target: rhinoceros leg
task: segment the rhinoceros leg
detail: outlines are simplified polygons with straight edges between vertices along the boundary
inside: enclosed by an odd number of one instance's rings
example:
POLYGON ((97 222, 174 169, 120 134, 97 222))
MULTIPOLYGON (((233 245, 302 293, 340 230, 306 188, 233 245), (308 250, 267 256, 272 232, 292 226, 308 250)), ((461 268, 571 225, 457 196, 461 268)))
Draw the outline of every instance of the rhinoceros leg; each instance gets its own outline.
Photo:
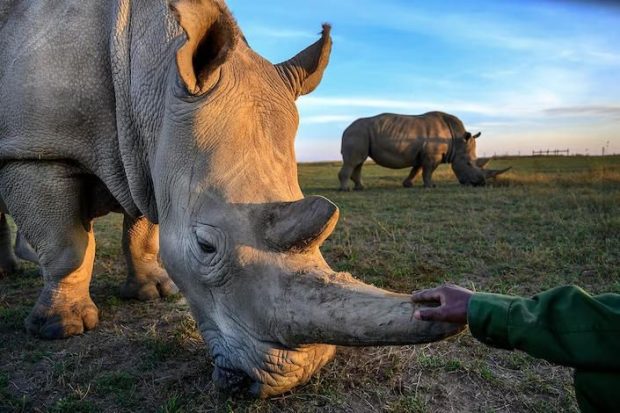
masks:
POLYGON ((437 168, 438 164, 433 162, 425 162, 423 165, 422 172, 423 176, 424 186, 426 188, 433 188, 437 186, 432 182, 432 175, 436 168, 437 168))
POLYGON ((421 170, 422 169, 420 165, 415 165, 411 170, 408 176, 403 182, 403 186, 406 188, 411 188, 413 187, 413 183, 415 179, 419 174, 421 170))
POLYGON ((7 219, 4 213, 0 212, 0 277, 14 272, 18 268, 18 264, 13 252, 11 244, 11 234, 7 219))
POLYGON ((338 175, 340 182, 340 191, 349 191, 349 179, 354 181, 356 190, 361 190, 364 188, 361 180, 361 170, 365 161, 369 155, 369 145, 367 139, 345 130, 342 143, 342 147, 343 165, 338 175))
POLYGON ((364 161, 352 165, 351 163, 345 162, 342 167, 338 175, 340 182, 340 191, 349 191, 349 178, 355 183, 354 190, 363 190, 364 188, 361 178, 361 172, 363 165, 364 161))
POLYGON ((354 167, 349 165, 345 163, 339 172, 338 177, 340 182, 340 186, 339 190, 342 191, 350 191, 349 182, 349 180, 353 172, 354 167))
POLYGON ((177 288, 168 276, 167 272, 161 267, 158 261, 159 247, 159 230, 157 225, 150 223, 145 217, 135 218, 125 215, 123 233, 123 249, 127 265, 128 275, 125 283, 121 288, 121 297, 126 298, 132 298, 145 301, 167 296, 178 292, 177 288))
POLYGON ((351 178, 355 185, 353 190, 359 191, 364 189, 364 186, 361 179, 361 172, 363 165, 363 163, 360 164, 354 168, 352 173, 351 178))
POLYGON ((0 172, 0 186, 2 197, 12 212, 17 225, 38 252, 44 283, 44 287, 32 311, 25 321, 27 330, 44 338, 57 339, 79 334, 94 328, 98 322, 98 310, 90 296, 89 289, 95 253, 95 242, 91 219, 84 215, 83 206, 87 200, 79 198, 86 188, 80 169, 60 163, 24 163, 6 164, 0 172))

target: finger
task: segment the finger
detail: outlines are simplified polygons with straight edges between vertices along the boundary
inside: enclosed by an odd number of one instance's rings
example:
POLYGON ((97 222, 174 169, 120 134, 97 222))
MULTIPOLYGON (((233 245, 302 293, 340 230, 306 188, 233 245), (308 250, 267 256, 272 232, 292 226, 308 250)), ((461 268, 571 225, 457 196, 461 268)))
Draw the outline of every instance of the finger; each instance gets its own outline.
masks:
POLYGON ((423 321, 443 321, 444 316, 439 307, 434 309, 419 309, 414 312, 414 318, 423 321))
POLYGON ((430 302, 441 301, 441 295, 438 288, 434 288, 412 293, 412 302, 430 302))

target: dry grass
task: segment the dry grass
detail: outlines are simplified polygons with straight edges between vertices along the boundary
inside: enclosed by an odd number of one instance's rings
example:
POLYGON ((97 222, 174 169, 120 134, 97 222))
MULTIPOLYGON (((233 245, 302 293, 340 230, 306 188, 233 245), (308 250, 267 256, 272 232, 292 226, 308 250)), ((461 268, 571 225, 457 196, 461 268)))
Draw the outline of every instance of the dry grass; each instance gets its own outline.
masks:
MULTIPOLYGON (((130 411, 166 412, 203 411, 296 412, 300 411, 403 412, 468 411, 526 412, 576 411, 570 371, 524 355, 484 347, 467 334, 430 346, 340 349, 337 358, 305 386, 272 400, 260 401, 230 398, 217 392, 210 381, 212 363, 181 297, 154 303, 125 302, 118 298, 118 288, 125 274, 120 251, 120 216, 111 215, 97 222, 98 251, 92 294, 101 311, 101 324, 96 331, 64 341, 46 342, 29 337, 21 326, 42 285, 36 269, 27 265, 23 273, 0 280, 0 411, 103 412, 130 411)), ((338 228, 322 250, 334 269, 350 271, 363 280, 385 288, 405 292, 450 281, 481 290, 525 295, 562 283, 577 283, 594 292, 607 291, 620 292, 620 158, 527 158, 496 161, 492 167, 514 166, 513 170, 489 188, 460 188, 447 167, 436 173, 437 189, 404 189, 399 186, 407 171, 391 171, 369 164, 363 172, 368 190, 362 193, 336 192, 338 164, 313 164, 300 166, 300 179, 305 193, 325 195, 340 206, 342 215, 338 228)))

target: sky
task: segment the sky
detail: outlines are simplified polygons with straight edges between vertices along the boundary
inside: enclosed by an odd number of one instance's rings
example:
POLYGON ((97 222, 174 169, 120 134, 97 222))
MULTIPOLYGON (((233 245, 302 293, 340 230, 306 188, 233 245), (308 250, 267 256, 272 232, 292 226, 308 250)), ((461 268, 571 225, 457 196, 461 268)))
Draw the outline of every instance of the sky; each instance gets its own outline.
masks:
POLYGON ((533 150, 564 149, 583 154, 620 153, 620 1, 516 1, 322 0, 227 0, 251 46, 259 53, 274 63, 285 61, 318 39, 322 22, 331 22, 334 44, 330 63, 319 89, 299 99, 300 126, 296 144, 298 161, 339 160, 342 131, 355 119, 385 112, 415 114, 438 110, 457 115, 471 132, 483 132, 478 141, 478 156, 531 154, 533 150))

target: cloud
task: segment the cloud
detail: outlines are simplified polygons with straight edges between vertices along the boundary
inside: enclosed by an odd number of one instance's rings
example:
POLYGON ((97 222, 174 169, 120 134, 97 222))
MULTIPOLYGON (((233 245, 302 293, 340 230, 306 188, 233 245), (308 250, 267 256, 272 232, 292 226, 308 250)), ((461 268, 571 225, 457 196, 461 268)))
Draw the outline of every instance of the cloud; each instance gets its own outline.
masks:
MULTIPOLYGON (((310 96, 300 99, 298 107, 302 110, 316 108, 335 108, 339 107, 376 109, 379 111, 397 111, 405 113, 420 113, 432 110, 442 110, 452 112, 461 112, 492 116, 495 115, 514 113, 515 109, 506 110, 506 108, 502 109, 492 105, 487 105, 475 103, 458 101, 435 102, 429 101, 414 101, 364 97, 316 97, 310 96)), ((318 116, 319 119, 325 116, 318 116)), ((339 116, 338 120, 342 120, 339 116)))
POLYGON ((474 11, 466 5, 455 7, 453 11, 441 9, 441 18, 437 17, 437 8, 433 5, 421 7, 406 1, 396 4, 377 2, 365 2, 364 7, 351 7, 351 12, 355 13, 357 18, 374 25, 404 32, 425 34, 444 41, 460 45, 465 42, 486 49, 501 49, 552 60, 614 66, 620 65, 620 58, 615 43, 608 41, 614 32, 601 34, 589 28, 594 24, 603 27, 617 24, 620 19, 610 12, 603 20, 599 14, 581 13, 580 20, 572 23, 572 31, 555 22, 566 19, 565 11, 558 7, 554 9, 554 14, 549 14, 549 5, 523 2, 510 3, 498 2, 496 6, 474 11), (560 27, 559 31, 546 30, 548 24, 560 27), (524 15, 531 18, 523 19, 524 15))
POLYGON ((303 116, 301 119, 301 124, 317 124, 340 123, 346 123, 351 122, 358 117, 354 115, 317 115, 315 116, 303 116))
POLYGON ((564 117, 570 116, 571 117, 577 116, 584 117, 605 117, 615 119, 620 119, 620 105, 584 105, 580 106, 574 106, 550 108, 543 111, 546 115, 564 117))
MULTIPOLYGON (((264 38, 292 40, 300 40, 315 41, 320 38, 321 32, 317 27, 313 27, 313 29, 309 31, 277 27, 278 28, 259 25, 251 25, 244 28, 244 32, 249 40, 260 37, 264 38)), ((345 39, 338 35, 331 34, 331 36, 334 41, 342 41, 345 39)))
POLYGON ((275 38, 292 39, 292 38, 303 39, 317 39, 317 34, 312 32, 308 32, 300 30, 274 28, 263 26, 256 25, 248 27, 245 31, 250 38, 259 36, 275 38))

